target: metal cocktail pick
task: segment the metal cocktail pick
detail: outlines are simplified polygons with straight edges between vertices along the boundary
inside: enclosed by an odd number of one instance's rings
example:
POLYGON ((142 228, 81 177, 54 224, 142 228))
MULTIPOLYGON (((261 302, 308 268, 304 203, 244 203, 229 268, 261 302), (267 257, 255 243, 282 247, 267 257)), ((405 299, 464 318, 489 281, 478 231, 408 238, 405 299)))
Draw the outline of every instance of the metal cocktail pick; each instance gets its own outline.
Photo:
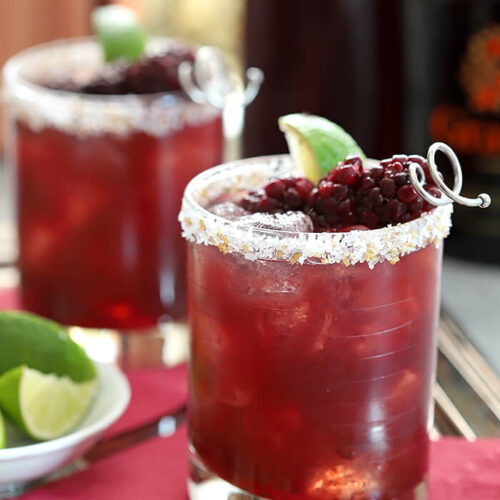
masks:
POLYGON ((446 195, 441 198, 434 197, 424 189, 425 181, 425 175, 421 166, 416 163, 410 163, 409 168, 409 174, 412 184, 425 201, 435 206, 445 205, 454 202, 470 207, 474 207, 487 208, 491 203, 491 199, 489 195, 485 193, 481 193, 474 199, 465 197, 460 195, 463 182, 462 170, 458 159, 455 153, 447 144, 440 142, 436 142, 430 146, 427 156, 428 167, 431 176, 436 185, 446 195), (449 188, 442 179, 435 161, 435 155, 437 151, 441 151, 449 160, 453 168, 454 180, 453 190, 449 188))
POLYGON ((179 82, 186 93, 195 103, 208 103, 217 108, 222 109, 226 106, 228 96, 235 93, 240 96, 239 101, 240 106, 246 107, 254 100, 264 79, 263 70, 252 66, 246 70, 247 83, 244 89, 240 78, 229 70, 220 51, 216 47, 204 46, 197 51, 194 63, 186 61, 180 64, 178 70, 179 82))
POLYGON ((224 161, 236 160, 241 157, 241 138, 243 129, 245 108, 254 100, 264 79, 263 70, 252 66, 246 70, 246 87, 238 76, 229 70, 220 51, 216 47, 204 46, 197 51, 194 63, 186 61, 180 64, 178 70, 178 75, 181 86, 190 99, 199 104, 207 103, 223 111, 223 125, 225 142, 224 161))

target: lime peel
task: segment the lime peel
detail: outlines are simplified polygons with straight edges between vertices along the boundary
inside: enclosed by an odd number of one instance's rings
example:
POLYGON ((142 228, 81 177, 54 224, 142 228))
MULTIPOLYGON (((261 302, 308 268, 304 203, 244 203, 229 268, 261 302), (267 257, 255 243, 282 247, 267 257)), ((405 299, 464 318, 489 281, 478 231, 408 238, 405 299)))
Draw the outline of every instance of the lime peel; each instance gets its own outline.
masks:
POLYGON ((81 347, 72 340, 65 329, 57 323, 25 312, 4 311, 0 313, 0 375, 13 368, 23 365, 47 374, 53 373, 59 376, 66 376, 75 382, 85 382, 96 378, 96 370, 94 365, 81 347))
POLYGON ((2 449, 6 447, 6 435, 5 424, 3 416, 1 410, 0 412, 0 449, 2 449))
POLYGON ((338 125, 320 116, 298 113, 281 116, 278 121, 280 129, 284 132, 291 155, 304 176, 312 181, 316 182, 330 171, 349 154, 357 154, 364 159, 365 155, 353 138, 338 125))
POLYGON ((91 18, 92 27, 101 44, 104 54, 105 60, 109 62, 120 58, 124 58, 130 61, 134 61, 140 58, 144 51, 146 43, 146 33, 134 11, 122 5, 108 5, 97 7, 92 11, 91 18))

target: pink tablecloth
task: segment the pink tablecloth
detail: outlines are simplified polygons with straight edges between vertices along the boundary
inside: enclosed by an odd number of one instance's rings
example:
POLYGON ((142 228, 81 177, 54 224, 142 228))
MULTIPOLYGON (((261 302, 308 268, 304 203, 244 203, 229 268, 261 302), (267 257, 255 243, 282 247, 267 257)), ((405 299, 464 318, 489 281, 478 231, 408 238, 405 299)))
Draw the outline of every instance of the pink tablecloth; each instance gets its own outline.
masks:
MULTIPOLYGON (((187 439, 184 427, 168 438, 154 438, 98 461, 85 470, 57 482, 35 489, 20 498, 27 500, 187 500, 186 490, 187 462, 186 457, 187 439)), ((444 438, 432 443, 429 483, 429 500, 500 500, 500 439, 481 440, 471 443, 459 438, 444 438)), ((160 368, 139 370, 127 373, 132 389, 131 405, 123 416, 108 432, 108 436, 137 427, 167 413, 173 412, 187 400, 187 368, 183 365, 175 368, 160 368)), ((2 292, 0 296, 0 309, 17 307, 15 294, 2 292)))

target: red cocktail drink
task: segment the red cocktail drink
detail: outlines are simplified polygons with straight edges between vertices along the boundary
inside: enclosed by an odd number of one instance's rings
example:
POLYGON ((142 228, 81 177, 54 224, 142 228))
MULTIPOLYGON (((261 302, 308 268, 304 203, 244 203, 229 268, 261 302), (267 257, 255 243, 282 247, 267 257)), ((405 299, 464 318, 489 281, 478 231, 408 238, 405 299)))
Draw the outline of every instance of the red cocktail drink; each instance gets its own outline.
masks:
MULTIPOLYGON (((188 270, 188 302, 192 339, 190 382, 190 438, 195 458, 193 468, 202 467, 235 486, 260 497, 281 500, 385 499, 402 500, 424 498, 427 463, 431 392, 434 376, 442 251, 440 244, 449 226, 450 207, 438 208, 406 224, 374 230, 339 233, 301 232, 301 220, 291 220, 285 231, 271 229, 256 218, 223 208, 214 211, 233 220, 227 220, 201 208, 232 198, 291 171, 289 160, 282 158, 248 160, 201 174, 187 187, 181 219, 189 245, 188 270)), ((192 498, 202 498, 204 490, 199 474, 193 474, 190 486, 192 498)))
POLYGON ((176 220, 184 188, 192 176, 221 161, 222 135, 220 113, 213 108, 192 103, 180 92, 144 95, 88 95, 45 88, 33 82, 56 80, 96 72, 102 63, 99 47, 92 40, 56 43, 29 50, 13 59, 6 67, 5 74, 10 100, 12 132, 9 149, 17 171, 17 203, 20 251, 19 263, 23 304, 29 310, 68 324, 88 327, 137 329, 155 326, 160 318, 179 318, 185 314, 185 251, 176 220))

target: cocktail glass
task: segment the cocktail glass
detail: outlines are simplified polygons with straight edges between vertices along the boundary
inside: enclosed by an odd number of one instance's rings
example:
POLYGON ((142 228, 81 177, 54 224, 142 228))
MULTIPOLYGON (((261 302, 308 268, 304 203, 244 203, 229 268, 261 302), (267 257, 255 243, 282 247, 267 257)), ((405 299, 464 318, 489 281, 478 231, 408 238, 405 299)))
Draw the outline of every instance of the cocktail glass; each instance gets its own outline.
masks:
POLYGON ((425 499, 429 441, 428 433, 433 421, 431 392, 435 374, 436 344, 443 238, 447 235, 450 224, 451 205, 439 207, 409 223, 377 230, 340 233, 305 233, 264 229, 221 218, 203 208, 216 200, 234 199, 243 191, 265 185, 271 178, 289 176, 294 168, 288 155, 245 160, 224 165, 200 174, 186 187, 180 219, 188 244, 188 305, 191 339, 189 436, 191 449, 191 472, 189 487, 190 499, 266 498, 276 500, 370 500, 375 499, 410 500, 425 499))
MULTIPOLYGON (((45 88, 36 82, 85 78, 98 72, 103 64, 100 46, 92 39, 73 39, 37 46, 15 56, 5 65, 4 74, 9 114, 8 159, 17 171, 17 205, 22 303, 24 308, 68 325, 91 328, 104 328, 140 331, 154 329, 158 322, 181 319, 185 316, 185 251, 177 220, 183 191, 188 181, 197 173, 220 162, 223 143, 220 111, 208 105, 192 103, 181 91, 147 95, 87 95, 45 88)), ((149 47, 153 51, 167 47, 172 41, 168 39, 154 39, 149 47)))

